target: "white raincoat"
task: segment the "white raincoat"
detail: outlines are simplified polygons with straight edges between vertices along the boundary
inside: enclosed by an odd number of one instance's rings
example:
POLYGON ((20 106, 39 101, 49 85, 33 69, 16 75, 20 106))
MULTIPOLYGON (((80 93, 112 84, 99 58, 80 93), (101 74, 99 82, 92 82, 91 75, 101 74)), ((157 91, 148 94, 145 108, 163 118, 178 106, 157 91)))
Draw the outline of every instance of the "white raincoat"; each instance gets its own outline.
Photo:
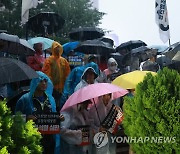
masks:
MULTIPOLYGON (((92 107, 89 112, 89 116, 94 133, 98 133, 99 131, 100 126, 101 128, 101 123, 105 118, 109 112, 112 106, 112 102, 111 101, 113 100, 110 100, 110 101, 107 105, 106 107, 103 102, 102 97, 100 97, 99 96, 98 101, 96 104, 97 110, 96 110, 95 106, 92 107), (99 117, 98 119, 98 115, 99 113, 99 117)), ((93 151, 92 149, 93 154, 116 154, 116 143, 112 143, 111 138, 112 137, 114 136, 108 132, 107 131, 108 137, 108 141, 107 145, 104 146, 100 148, 96 148, 96 145, 93 144, 93 149, 92 147, 93 151)))
POLYGON ((80 126, 89 125, 90 123, 88 116, 89 112, 85 110, 81 111, 79 111, 76 105, 75 106, 67 110, 62 112, 65 118, 65 121, 61 123, 61 153, 68 154, 87 154, 87 150, 88 152, 88 154, 91 154, 91 145, 80 146, 79 144, 82 142, 82 131, 77 127, 80 126))
POLYGON ((95 74, 95 78, 94 83, 97 83, 96 79, 98 76, 98 75, 94 69, 95 68, 89 67, 87 67, 84 71, 81 77, 81 81, 76 85, 78 86, 76 86, 74 91, 76 91, 88 85, 88 82, 87 84, 85 76, 86 72, 90 69, 93 70, 94 74, 95 74))

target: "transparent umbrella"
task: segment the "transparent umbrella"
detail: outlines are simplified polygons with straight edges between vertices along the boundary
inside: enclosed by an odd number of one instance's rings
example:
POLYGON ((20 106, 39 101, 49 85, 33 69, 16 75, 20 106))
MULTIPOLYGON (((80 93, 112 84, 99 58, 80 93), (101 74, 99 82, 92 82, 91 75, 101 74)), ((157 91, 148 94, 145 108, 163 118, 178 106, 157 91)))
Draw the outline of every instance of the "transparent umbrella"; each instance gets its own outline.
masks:
POLYGON ((24 55, 33 55, 35 52, 31 45, 24 39, 20 39, 17 35, 12 35, 4 33, 0 33, 0 42, 1 46, 0 51, 9 53, 19 55, 23 54, 24 55))

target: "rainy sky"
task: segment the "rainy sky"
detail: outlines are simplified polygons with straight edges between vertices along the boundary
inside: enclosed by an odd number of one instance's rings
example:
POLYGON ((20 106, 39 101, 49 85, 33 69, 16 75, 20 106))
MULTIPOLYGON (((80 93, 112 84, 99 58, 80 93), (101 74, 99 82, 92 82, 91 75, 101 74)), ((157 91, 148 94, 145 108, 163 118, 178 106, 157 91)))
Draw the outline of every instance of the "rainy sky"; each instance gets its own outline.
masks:
MULTIPOLYGON (((102 25, 98 26, 107 30, 112 30, 111 34, 112 33, 114 33, 118 36, 119 40, 119 44, 126 41, 139 39, 144 41, 149 45, 169 45, 169 42, 165 43, 165 44, 160 40, 158 27, 155 22, 155 0, 99 0, 99 10, 108 14, 104 16, 104 17, 102 21, 102 25)), ((167 5, 169 21, 170 28, 171 44, 176 43, 174 42, 180 41, 180 17, 179 19, 180 11, 180 0, 167 0, 167 5)))

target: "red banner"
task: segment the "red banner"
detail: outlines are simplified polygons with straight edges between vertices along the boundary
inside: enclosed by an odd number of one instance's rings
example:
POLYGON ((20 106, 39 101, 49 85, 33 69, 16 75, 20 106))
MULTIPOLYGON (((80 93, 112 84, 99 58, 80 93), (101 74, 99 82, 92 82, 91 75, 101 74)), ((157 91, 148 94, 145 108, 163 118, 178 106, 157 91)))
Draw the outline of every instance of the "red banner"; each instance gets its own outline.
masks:
POLYGON ((107 129, 110 133, 115 134, 116 134, 116 133, 118 130, 118 126, 122 123, 123 119, 123 113, 122 113, 120 108, 113 104, 108 114, 101 124, 102 126, 103 127, 107 129))

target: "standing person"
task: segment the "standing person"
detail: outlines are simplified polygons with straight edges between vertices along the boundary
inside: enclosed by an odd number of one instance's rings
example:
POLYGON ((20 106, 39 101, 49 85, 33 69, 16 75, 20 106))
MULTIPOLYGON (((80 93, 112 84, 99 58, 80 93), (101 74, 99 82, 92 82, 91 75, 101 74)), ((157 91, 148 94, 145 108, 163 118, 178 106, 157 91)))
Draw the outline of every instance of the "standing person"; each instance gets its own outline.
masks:
POLYGON ((81 77, 83 73, 86 68, 91 67, 94 69, 97 74, 99 74, 99 69, 97 64, 93 62, 90 62, 83 66, 78 66, 72 69, 72 70, 68 76, 65 82, 65 83, 62 95, 61 100, 60 102, 61 106, 62 107, 68 98, 73 92, 74 94, 74 90, 77 85, 81 80, 81 77))
POLYGON ((119 69, 118 70, 118 65, 116 60, 113 58, 109 58, 107 64, 108 68, 103 71, 104 76, 104 80, 102 81, 106 82, 111 83, 115 78, 116 77, 120 75, 121 75, 121 73, 119 69))
POLYGON ((42 69, 45 59, 43 56, 43 44, 41 43, 37 43, 35 44, 34 44, 33 48, 35 49, 35 53, 34 56, 28 56, 27 59, 27 63, 30 67, 36 71, 42 71, 42 69))
MULTIPOLYGON (((27 93, 21 96, 21 97, 18 101, 15 108, 15 112, 16 112, 20 111, 21 113, 26 115, 26 119, 29 120, 36 120, 36 114, 56 112, 56 108, 54 99, 52 96, 53 87, 52 83, 48 77, 48 76, 43 73, 39 71, 38 72, 39 78, 35 78, 31 80, 30 87, 30 92, 27 93)), ((53 154, 55 151, 55 144, 56 146, 55 139, 56 139, 54 135, 53 135, 47 134, 49 135, 42 135, 42 145, 44 149, 44 150, 43 154, 53 154)))
POLYGON ((88 85, 88 84, 92 84, 97 83, 96 79, 98 76, 98 75, 95 70, 91 67, 87 67, 84 71, 81 77, 81 80, 77 85, 74 90, 75 91, 79 90, 79 89, 84 87, 88 85))
POLYGON ((62 53, 63 53, 63 49, 61 45, 57 42, 53 42, 51 49, 52 55, 46 59, 43 67, 42 70, 45 74, 47 74, 53 83, 54 87, 53 93, 54 99, 55 97, 57 111, 59 111, 60 107, 60 100, 62 93, 64 87, 65 81, 70 72, 70 67, 68 62, 65 58, 61 57, 62 53))
MULTIPOLYGON (((112 106, 112 94, 105 94, 107 95, 100 96, 97 101, 98 101, 96 106, 91 107, 89 111, 89 118, 91 122, 91 126, 94 131, 94 133, 97 133, 102 131, 106 131, 110 142, 113 135, 109 133, 106 129, 101 126, 101 124, 108 114, 112 106)), ((93 154, 116 154, 116 143, 108 142, 107 145, 104 146, 100 148, 99 149, 94 146, 96 145, 93 145, 93 154)))
POLYGON ((143 62, 141 62, 140 66, 140 70, 142 71, 145 70, 148 71, 146 70, 157 72, 159 69, 160 71, 160 65, 156 62, 157 58, 157 52, 156 54, 154 53, 155 54, 150 54, 149 57, 149 59, 143 62), (146 66, 150 65, 149 68, 146 66))
POLYGON ((88 105, 92 103, 90 100, 89 100, 82 102, 62 112, 65 118, 65 121, 61 123, 61 153, 66 154, 93 154, 92 151, 92 144, 90 143, 91 139, 91 130, 89 116, 88 105), (84 131, 85 129, 85 133, 84 131))

